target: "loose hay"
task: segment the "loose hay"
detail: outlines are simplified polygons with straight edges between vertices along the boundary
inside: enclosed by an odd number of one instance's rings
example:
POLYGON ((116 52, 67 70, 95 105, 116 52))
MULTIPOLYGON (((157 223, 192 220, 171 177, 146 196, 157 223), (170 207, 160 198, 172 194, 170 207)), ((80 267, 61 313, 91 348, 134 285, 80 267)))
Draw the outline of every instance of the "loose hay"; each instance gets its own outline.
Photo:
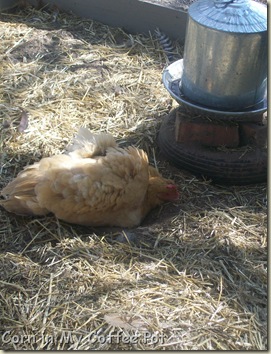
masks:
POLYGON ((181 200, 174 205, 167 205, 151 214, 141 227, 126 232, 128 242, 121 238, 122 230, 105 228, 95 229, 66 224, 51 217, 33 219, 13 216, 0 209, 1 231, 1 247, 0 265, 2 349, 102 349, 267 350, 267 229, 266 184, 242 187, 213 186, 209 181, 200 180, 186 172, 178 170, 161 159, 157 150, 156 137, 163 115, 168 113, 173 103, 161 84, 161 72, 167 61, 157 41, 150 36, 132 35, 90 20, 83 20, 72 15, 60 13, 52 23, 52 13, 28 8, 24 11, 1 15, 1 79, 0 83, 1 97, 1 188, 5 185, 26 165, 38 160, 43 156, 62 152, 80 126, 86 126, 95 131, 108 131, 118 138, 121 144, 133 144, 144 148, 165 177, 174 178, 181 192, 181 200), (22 111, 28 112, 28 124, 21 133, 17 131, 22 118, 22 111))

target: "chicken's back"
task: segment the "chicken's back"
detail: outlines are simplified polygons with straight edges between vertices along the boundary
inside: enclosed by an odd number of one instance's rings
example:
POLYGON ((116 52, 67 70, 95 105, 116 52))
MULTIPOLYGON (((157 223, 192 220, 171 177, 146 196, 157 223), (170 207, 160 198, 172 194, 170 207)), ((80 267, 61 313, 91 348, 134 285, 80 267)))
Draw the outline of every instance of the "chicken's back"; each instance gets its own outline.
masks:
POLYGON ((131 147, 127 149, 113 148, 108 149, 106 156, 93 159, 86 158, 76 160, 72 158, 72 166, 66 170, 57 168, 49 170, 43 183, 38 184, 36 188, 37 197, 39 204, 54 213, 58 218, 72 223, 95 226, 104 226, 106 225, 127 227, 137 225, 141 222, 141 206, 147 190, 148 184, 148 160, 144 152, 131 147))

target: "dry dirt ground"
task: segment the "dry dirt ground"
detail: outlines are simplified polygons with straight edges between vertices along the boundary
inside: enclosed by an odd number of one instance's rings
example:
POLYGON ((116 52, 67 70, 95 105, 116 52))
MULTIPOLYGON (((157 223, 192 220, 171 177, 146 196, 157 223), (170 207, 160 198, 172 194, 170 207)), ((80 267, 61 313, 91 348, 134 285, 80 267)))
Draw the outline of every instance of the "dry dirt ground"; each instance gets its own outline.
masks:
MULTIPOLYGON (((132 36, 118 29, 51 10, 39 10, 28 7, 22 10, 0 15, 0 77, 0 157, 1 163, 0 188, 4 187, 25 165, 38 161, 41 157, 63 152, 80 126, 86 126, 94 131, 110 131, 122 145, 134 144, 146 150, 152 164, 156 164, 162 174, 177 183, 182 198, 174 204, 167 204, 151 213, 140 227, 130 230, 82 227, 58 221, 52 216, 37 218, 18 217, 0 209, 1 337, 1 349, 92 349, 261 350, 267 349, 267 222, 266 183, 241 187, 216 185, 171 166, 160 156, 156 138, 163 118, 175 104, 168 95, 161 82, 162 71, 166 64, 166 59, 157 39, 140 35, 132 36)), ((176 51, 181 55, 183 49, 177 46, 176 51)))

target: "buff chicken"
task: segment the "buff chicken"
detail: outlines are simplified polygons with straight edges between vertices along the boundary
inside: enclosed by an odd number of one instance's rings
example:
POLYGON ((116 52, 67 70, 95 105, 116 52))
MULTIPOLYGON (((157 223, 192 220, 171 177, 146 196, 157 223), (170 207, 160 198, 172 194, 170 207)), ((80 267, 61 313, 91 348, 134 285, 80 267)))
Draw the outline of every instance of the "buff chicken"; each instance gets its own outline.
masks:
POLYGON ((139 225, 150 210, 168 201, 174 201, 179 198, 176 186, 172 180, 164 179, 155 168, 149 165, 148 158, 144 151, 131 146, 124 148, 118 147, 112 135, 103 133, 95 135, 85 128, 81 128, 65 154, 42 158, 39 162, 25 167, 23 171, 0 192, 2 197, 0 204, 8 211, 20 215, 40 216, 52 213, 58 218, 70 223, 93 226, 109 226, 132 227, 139 225))

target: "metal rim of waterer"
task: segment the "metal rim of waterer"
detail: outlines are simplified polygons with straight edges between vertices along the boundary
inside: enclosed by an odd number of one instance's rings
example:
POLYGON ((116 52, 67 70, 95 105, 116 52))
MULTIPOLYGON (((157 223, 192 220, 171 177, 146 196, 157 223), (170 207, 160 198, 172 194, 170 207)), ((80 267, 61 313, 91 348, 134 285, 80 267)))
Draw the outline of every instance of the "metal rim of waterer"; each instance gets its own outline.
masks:
POLYGON ((178 106, 169 113, 164 119, 161 125, 158 136, 158 144, 161 151, 166 159, 178 168, 189 171, 195 175, 210 178, 213 182, 221 184, 240 185, 259 183, 267 181, 267 149, 257 148, 250 149, 245 153, 236 149, 229 149, 226 151, 219 151, 213 148, 209 148, 198 143, 184 143, 176 142, 175 137, 175 123, 178 106))
POLYGON ((248 122, 252 122, 259 121, 261 116, 267 109, 267 93, 263 100, 256 105, 243 110, 238 112, 232 111, 227 111, 214 109, 210 107, 204 106, 196 103, 192 101, 188 98, 183 95, 180 89, 180 83, 182 78, 183 68, 183 59, 179 59, 168 66, 164 71, 162 76, 162 80, 164 85, 166 89, 173 98, 180 104, 186 108, 188 112, 195 114, 205 114, 210 117, 214 117, 218 118, 222 120, 232 120, 238 122, 244 121, 248 122))

